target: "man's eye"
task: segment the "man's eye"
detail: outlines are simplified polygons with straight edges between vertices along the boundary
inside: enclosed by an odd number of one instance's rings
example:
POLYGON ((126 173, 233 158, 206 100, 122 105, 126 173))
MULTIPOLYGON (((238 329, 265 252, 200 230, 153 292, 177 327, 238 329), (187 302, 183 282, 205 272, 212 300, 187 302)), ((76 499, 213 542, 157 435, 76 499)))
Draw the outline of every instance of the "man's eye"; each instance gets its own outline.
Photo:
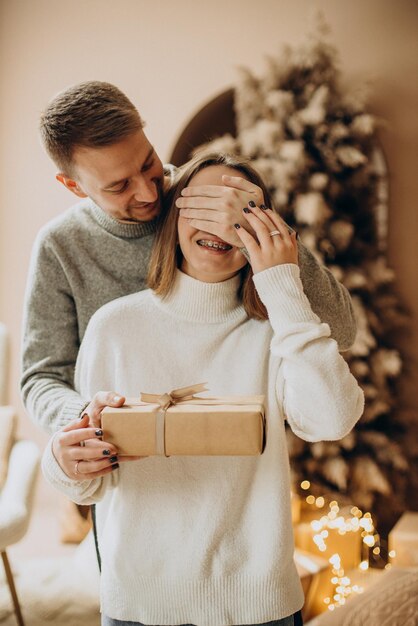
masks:
POLYGON ((112 190, 112 193, 119 194, 117 193, 121 193, 126 190, 129 184, 129 181, 125 181, 124 183, 119 186, 119 187, 112 190))
POLYGON ((144 166, 142 168, 142 172, 146 172, 146 171, 150 170, 154 163, 154 160, 152 160, 148 163, 144 164, 144 166))

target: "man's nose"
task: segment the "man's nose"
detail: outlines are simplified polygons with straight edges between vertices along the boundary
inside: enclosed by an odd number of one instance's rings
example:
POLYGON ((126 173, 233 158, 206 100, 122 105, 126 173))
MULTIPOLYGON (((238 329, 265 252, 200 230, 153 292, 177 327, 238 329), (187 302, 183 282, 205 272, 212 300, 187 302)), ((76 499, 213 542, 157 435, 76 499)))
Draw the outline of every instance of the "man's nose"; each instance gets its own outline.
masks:
POLYGON ((135 200, 139 202, 152 203, 156 201, 158 197, 157 184, 153 179, 149 179, 142 176, 138 176, 133 183, 135 184, 134 193, 135 200))

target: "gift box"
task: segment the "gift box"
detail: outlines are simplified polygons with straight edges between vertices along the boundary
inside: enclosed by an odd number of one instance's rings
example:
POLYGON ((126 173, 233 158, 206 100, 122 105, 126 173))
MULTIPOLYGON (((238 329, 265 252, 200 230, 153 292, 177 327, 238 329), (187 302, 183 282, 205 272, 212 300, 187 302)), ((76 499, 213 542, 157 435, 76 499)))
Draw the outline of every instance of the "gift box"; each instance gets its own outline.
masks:
POLYGON ((389 534, 389 552, 390 562, 397 566, 409 567, 418 565, 418 512, 405 512, 398 521, 389 534))
POLYGON ((332 592, 333 586, 331 581, 332 575, 332 567, 328 560, 303 550, 296 548, 294 554, 294 560, 301 582, 305 598, 303 610, 303 619, 309 619, 321 612, 326 608, 323 599, 332 592))
POLYGON ((119 408, 106 407, 102 412, 103 441, 115 444, 119 454, 144 456, 163 455, 221 456, 226 455, 239 456, 260 454, 264 451, 266 433, 263 396, 241 396, 198 398, 195 394, 207 390, 203 383, 159 395, 142 393, 140 399, 128 399, 123 407, 119 408))
POLYGON ((312 523, 303 522, 295 525, 294 529, 295 545, 301 549, 321 556, 327 560, 335 553, 339 554, 342 564, 345 569, 351 569, 357 567, 361 560, 361 550, 362 540, 361 533, 357 531, 346 532, 343 534, 336 528, 326 528, 326 539, 321 550, 314 538, 321 533, 312 527, 312 523))

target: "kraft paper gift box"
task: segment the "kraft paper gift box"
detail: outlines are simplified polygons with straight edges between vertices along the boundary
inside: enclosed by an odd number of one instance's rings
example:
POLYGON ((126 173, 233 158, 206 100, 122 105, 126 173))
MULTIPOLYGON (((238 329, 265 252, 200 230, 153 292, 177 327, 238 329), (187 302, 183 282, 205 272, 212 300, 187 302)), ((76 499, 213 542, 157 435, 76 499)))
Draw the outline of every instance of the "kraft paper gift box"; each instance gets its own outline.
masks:
POLYGON ((333 587, 331 580, 332 574, 332 567, 328 560, 306 551, 295 548, 294 555, 294 560, 301 582, 305 597, 305 601, 303 609, 303 616, 304 620, 309 619, 325 610, 326 606, 323 600, 326 596, 331 594, 333 587))
POLYGON ((193 394, 207 390, 202 383, 161 395, 141 393, 141 401, 129 399, 122 408, 106 407, 102 412, 102 420, 103 440, 114 444, 121 455, 151 456, 156 455, 172 456, 179 455, 202 456, 219 456, 230 455, 235 456, 258 455, 262 453, 265 445, 264 396, 240 396, 200 398, 193 394))
POLYGON ((356 568, 359 564, 361 560, 361 550, 362 540, 361 533, 357 531, 348 531, 341 535, 337 528, 327 528, 326 549, 321 552, 314 540, 314 536, 319 533, 312 528, 310 523, 303 522, 295 525, 294 530, 295 544, 297 548, 307 551, 315 555, 328 559, 335 553, 340 555, 342 566, 345 570, 356 568))
POLYGON ((394 565, 402 567, 412 567, 418 565, 418 512, 405 511, 389 534, 389 550, 390 562, 394 565))

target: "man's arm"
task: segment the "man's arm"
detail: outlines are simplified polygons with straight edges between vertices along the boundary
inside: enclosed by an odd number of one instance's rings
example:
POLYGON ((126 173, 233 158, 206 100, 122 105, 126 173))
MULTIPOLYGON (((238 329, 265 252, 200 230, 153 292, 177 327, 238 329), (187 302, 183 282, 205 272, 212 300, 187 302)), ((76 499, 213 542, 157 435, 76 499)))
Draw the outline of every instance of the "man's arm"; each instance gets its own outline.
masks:
POLYGON ((57 431, 73 419, 79 417, 89 403, 74 390, 74 369, 79 346, 77 315, 74 301, 65 273, 54 252, 40 235, 35 243, 29 271, 24 308, 21 390, 24 404, 31 418, 50 433, 57 431))
POLYGON ((340 351, 348 350, 354 342, 356 333, 356 323, 350 295, 348 291, 333 275, 325 266, 321 265, 309 250, 298 240, 300 274, 303 287, 312 309, 321 320, 329 325, 331 330, 331 337, 336 340, 340 351))
MULTIPOLYGON (((242 243, 237 236, 234 222, 248 229, 248 225, 241 212, 251 199, 258 207, 263 201, 263 195, 260 188, 243 178, 231 176, 222 176, 224 186, 206 186, 186 187, 182 192, 182 197, 175 202, 180 209, 180 215, 188 219, 191 226, 217 236, 232 245, 242 247, 242 243)), ((313 310, 323 322, 329 324, 332 338, 336 340, 340 351, 349 349, 354 341, 356 333, 356 325, 350 296, 347 290, 332 274, 327 268, 321 265, 307 248, 299 241, 299 262, 303 287, 313 310)))

